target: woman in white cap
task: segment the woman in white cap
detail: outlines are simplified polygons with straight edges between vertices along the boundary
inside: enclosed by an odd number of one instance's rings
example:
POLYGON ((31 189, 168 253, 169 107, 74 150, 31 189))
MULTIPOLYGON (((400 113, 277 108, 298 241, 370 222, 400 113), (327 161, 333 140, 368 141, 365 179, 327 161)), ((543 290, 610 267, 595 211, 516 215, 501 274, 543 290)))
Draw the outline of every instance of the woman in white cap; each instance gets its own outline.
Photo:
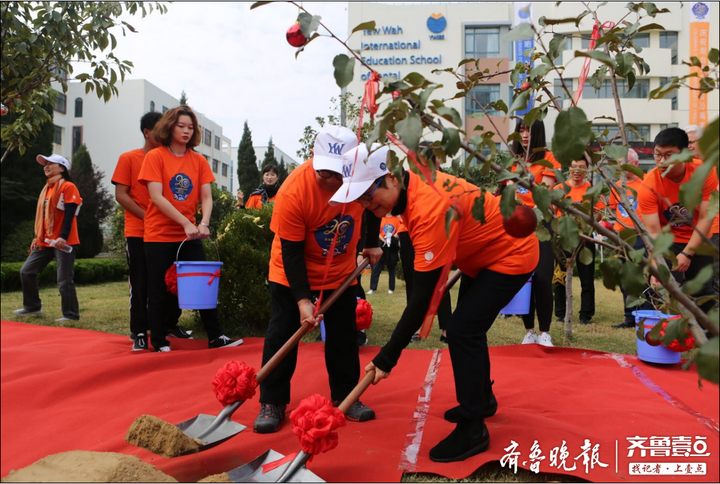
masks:
POLYGON ((21 316, 42 313, 42 304, 38 289, 37 275, 54 257, 57 261, 57 279, 60 295, 63 316, 55 321, 61 323, 80 320, 78 302, 73 277, 73 269, 76 251, 79 244, 77 225, 77 217, 82 201, 76 185, 70 179, 70 163, 62 156, 54 154, 50 156, 39 155, 35 158, 44 168, 46 183, 38 199, 31 252, 20 271, 23 294, 23 308, 14 311, 14 315, 21 316))

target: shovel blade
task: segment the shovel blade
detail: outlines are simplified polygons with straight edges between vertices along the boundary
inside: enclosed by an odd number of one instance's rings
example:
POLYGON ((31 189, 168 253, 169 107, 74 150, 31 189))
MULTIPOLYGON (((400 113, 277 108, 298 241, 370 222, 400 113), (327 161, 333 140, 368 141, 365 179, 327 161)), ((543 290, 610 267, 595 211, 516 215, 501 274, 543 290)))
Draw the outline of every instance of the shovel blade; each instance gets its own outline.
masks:
MULTIPOLYGON (((202 444, 199 451, 205 450, 221 443, 239 433, 247 427, 238 423, 228 420, 220 425, 209 434, 202 437, 202 444)), ((191 419, 175 425, 182 430, 185 435, 192 438, 197 438, 205 432, 216 419, 216 416, 204 414, 201 414, 191 419)))
MULTIPOLYGON (((276 468, 264 473, 262 467, 264 465, 286 457, 282 454, 271 449, 252 461, 228 472, 229 479, 234 482, 277 482, 291 463, 290 461, 276 468)), ((324 480, 303 466, 294 473, 288 482, 325 482, 324 480)))

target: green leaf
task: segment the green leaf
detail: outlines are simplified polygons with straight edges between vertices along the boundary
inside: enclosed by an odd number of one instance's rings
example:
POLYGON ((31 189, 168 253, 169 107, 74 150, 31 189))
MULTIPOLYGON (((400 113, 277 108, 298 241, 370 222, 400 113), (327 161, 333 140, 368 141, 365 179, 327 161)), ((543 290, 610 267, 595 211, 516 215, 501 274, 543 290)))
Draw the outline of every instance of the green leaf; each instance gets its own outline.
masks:
POLYGON ((344 54, 339 54, 333 59, 334 75, 337 85, 341 88, 348 86, 354 77, 354 65, 355 59, 351 58, 344 54))
POLYGON ((600 263, 599 268, 603 277, 603 283, 605 287, 614 291, 619 284, 620 278, 620 274, 622 263, 619 259, 614 258, 610 258, 600 263))
POLYGON ((301 28, 302 33, 307 39, 311 38, 313 33, 318 29, 320 25, 321 17, 319 16, 311 15, 302 11, 298 16, 298 22, 301 28))
POLYGON ((708 61, 713 64, 718 64, 720 61, 720 51, 716 48, 711 48, 708 54, 708 61))
POLYGON ((684 292, 689 295, 694 295, 698 293, 702 290, 704 284, 708 281, 713 277, 714 269, 713 264, 709 264, 702 269, 701 269, 697 276, 693 279, 685 283, 683 287, 684 292))
POLYGON ((452 223, 453 220, 459 220, 459 215, 456 210, 454 206, 450 206, 446 213, 446 223, 445 221, 446 234, 449 240, 451 235, 452 223))
POLYGON ((646 283, 642 268, 634 262, 626 261, 623 265, 620 273, 621 285, 625 292, 635 297, 640 297, 645 288, 646 283))
POLYGON ((674 235, 671 233, 660 233, 653 243, 654 245, 654 251, 659 254, 665 254, 670 248, 674 242, 674 235))
POLYGON ((455 155, 458 151, 460 147, 461 142, 459 133, 457 129, 451 128, 443 128, 443 137, 441 143, 445 151, 446 155, 451 156, 455 155))
POLYGON ((462 126, 462 119, 457 111, 454 108, 442 106, 435 109, 438 115, 451 122, 457 126, 462 126))
MULTIPOLYGON (((565 42, 565 36, 557 34, 555 34, 552 39, 549 43, 549 50, 548 55, 553 59, 558 58, 563 50, 565 42)), ((569 19, 570 21, 574 21, 574 19, 569 19)))
POLYGON ((550 206, 551 200, 549 191, 547 187, 541 184, 539 185, 535 185, 532 190, 532 196, 535 203, 537 207, 543 215, 543 218, 547 218, 547 216, 551 214, 550 210, 550 206))
POLYGON ((554 156, 562 165, 567 166, 574 160, 582 159, 586 148, 593 138, 593 133, 584 112, 579 107, 572 107, 560 113, 555 122, 555 128, 552 140, 553 152, 554 156))
POLYGON ((575 57, 588 57, 598 61, 606 65, 611 68, 615 69, 616 65, 612 58, 604 52, 596 50, 586 52, 580 51, 575 51, 575 57))
POLYGON ((351 33, 354 33, 363 30, 371 30, 371 31, 376 29, 376 22, 374 21, 367 21, 369 22, 365 22, 358 25, 353 29, 351 33))
POLYGON ((583 247, 583 248, 580 252, 578 258, 579 262, 584 265, 588 265, 592 264, 594 259, 592 251, 588 248, 587 247, 583 247))
POLYGON ((718 190, 714 190, 710 195, 708 206, 707 217, 709 219, 714 219, 720 210, 720 198, 718 190))
POLYGON ((529 75, 529 77, 534 77, 538 76, 543 77, 552 70, 552 66, 545 64, 537 64, 531 71, 529 75))
POLYGON ((515 192, 515 185, 510 184, 504 187, 502 192, 500 206, 502 216, 507 219, 511 218, 515 210, 516 205, 515 192))
POLYGON ((664 31, 665 29, 663 26, 656 23, 650 23, 652 24, 647 24, 639 28, 638 31, 640 33, 653 30, 657 30, 664 31))
POLYGON ((622 165, 621 166, 622 170, 633 174, 639 177, 639 178, 643 178, 644 177, 644 173, 642 169, 641 169, 637 166, 628 164, 624 164, 622 165))
POLYGON ((413 86, 420 86, 425 82, 425 78, 420 74, 416 72, 413 72, 405 76, 404 80, 409 84, 413 86))
POLYGON ((258 2, 254 2, 251 6, 250 8, 251 10, 274 2, 270 1, 260 1, 258 2))
POLYGON ((416 151, 422 134, 422 123, 420 117, 414 112, 410 112, 407 118, 396 123, 396 129, 401 140, 411 151, 416 151))
POLYGON ((518 110, 521 110, 526 108, 532 92, 530 89, 528 89, 515 96, 513 102, 508 111, 510 113, 514 112, 518 110))
POLYGON ((679 201, 690 213, 702 202, 702 189, 708 176, 714 168, 713 164, 706 162, 696 169, 689 181, 681 185, 679 195, 679 201))
POLYGON ((638 236, 636 230, 629 228, 631 229, 624 229, 620 231, 619 235, 621 239, 629 244, 629 245, 634 246, 638 236))
POLYGON ((631 72, 628 72, 626 77, 627 79, 628 89, 627 87, 628 93, 633 88, 636 82, 636 77, 634 71, 629 71, 631 72))
POLYGON ((660 276, 660 280, 665 284, 668 282, 671 276, 671 273, 667 266, 663 264, 659 264, 657 268, 660 276))
POLYGON ((427 101, 430 95, 438 86, 436 85, 431 85, 426 89, 419 94, 419 109, 424 110, 425 110, 427 101))
POLYGON ((474 219, 478 221, 482 224, 485 224, 486 222, 484 210, 485 198, 485 191, 483 190, 480 197, 476 198, 473 203, 472 211, 472 215, 474 219))
POLYGON ((534 32, 530 24, 524 23, 518 25, 514 28, 508 33, 503 36, 503 41, 508 42, 522 40, 534 37, 534 32))
POLYGON ((615 58, 617 65, 616 71, 619 75, 624 77, 628 75, 628 73, 632 71, 633 67, 634 59, 633 55, 630 53, 625 53, 621 54, 618 54, 615 58))
POLYGON ((612 145, 606 145, 603 150, 606 155, 611 159, 618 161, 622 160, 626 156, 628 152, 628 146, 612 145))
POLYGON ((579 233, 575 219, 569 216, 562 216, 559 220, 558 227, 561 244, 564 250, 568 252, 572 252, 576 249, 580 242, 579 233))
POLYGON ((696 357, 696 363, 699 375, 703 378, 716 384, 719 384, 720 374, 720 339, 716 336, 706 342, 700 349, 696 357))
POLYGON ((712 163, 717 167, 720 155, 720 140, 719 136, 720 130, 720 118, 715 118, 705 129, 703 134, 698 143, 700 149, 704 156, 705 163, 712 163))

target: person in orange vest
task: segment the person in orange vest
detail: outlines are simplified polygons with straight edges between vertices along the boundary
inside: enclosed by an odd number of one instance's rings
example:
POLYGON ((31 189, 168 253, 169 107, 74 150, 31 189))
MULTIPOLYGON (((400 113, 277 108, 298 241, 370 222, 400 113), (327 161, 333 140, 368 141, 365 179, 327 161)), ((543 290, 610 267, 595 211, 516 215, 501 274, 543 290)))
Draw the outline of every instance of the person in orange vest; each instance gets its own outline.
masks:
POLYGON ((366 372, 375 370, 375 383, 389 376, 414 334, 422 325, 428 311, 434 290, 447 263, 452 263, 463 272, 457 305, 446 330, 459 405, 445 412, 445 419, 457 423, 456 429, 428 452, 430 459, 437 462, 461 461, 488 449, 491 441, 484 420, 495 414, 498 406, 491 387, 487 333, 500 311, 524 285, 538 262, 538 243, 534 233, 523 239, 512 238, 503 229, 499 198, 485 192, 484 212, 487 223, 481 224, 472 217, 472 207, 480 195, 479 189, 465 180, 437 171, 434 187, 412 172, 402 170, 400 180, 388 171, 385 157, 371 155, 366 163, 357 162, 355 176, 344 183, 331 199, 331 203, 357 204, 379 216, 387 214, 401 215, 412 239, 415 251, 415 286, 410 304, 406 307, 390 339, 366 368, 366 372), (452 200, 456 200, 461 214, 461 222, 452 222, 450 239, 446 231, 446 217, 452 200))

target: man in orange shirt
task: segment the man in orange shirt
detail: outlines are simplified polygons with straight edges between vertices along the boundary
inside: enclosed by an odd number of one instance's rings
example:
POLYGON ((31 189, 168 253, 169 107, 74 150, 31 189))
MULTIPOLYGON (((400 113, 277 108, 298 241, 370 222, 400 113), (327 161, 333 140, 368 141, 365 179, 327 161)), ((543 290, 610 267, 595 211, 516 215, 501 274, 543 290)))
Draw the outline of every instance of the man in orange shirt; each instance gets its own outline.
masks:
MULTIPOLYGON (((271 317, 263 348, 263 366, 303 324, 317 326, 324 316, 326 337, 325 356, 332 401, 340 403, 358 383, 360 372, 356 322, 357 291, 354 286, 344 292, 324 315, 315 315, 313 300, 323 291, 323 297, 329 297, 357 267, 356 250, 361 229, 363 210, 360 206, 334 207, 327 204, 331 196, 342 185, 343 175, 350 176, 353 164, 346 166, 342 156, 357 145, 357 138, 350 129, 331 125, 319 133, 315 141, 312 158, 294 170, 278 191, 270 227, 275 234, 272 246, 268 281, 271 298, 271 317), (333 248, 331 263, 326 264, 333 248)), ((271 433, 278 431, 290 400, 291 380, 295 370, 298 350, 296 345, 260 385, 260 412, 254 423, 254 432, 271 433)), ((382 253, 378 246, 379 218, 368 215, 365 247, 362 254, 371 257, 371 263, 376 263, 382 253)), ((358 400, 345 415, 350 421, 372 420, 376 414, 358 400)))
MULTIPOLYGON (((115 195, 118 202, 124 209, 124 233, 126 240, 126 254, 129 270, 130 308, 130 337, 133 341, 132 351, 149 350, 147 338, 148 331, 147 306, 147 269, 144 248, 144 219, 149 200, 149 195, 146 187, 139 183, 138 176, 146 153, 160 145, 151 134, 156 123, 163 115, 159 112, 148 112, 141 118, 140 128, 145 141, 143 147, 121 154, 111 181, 115 186, 115 195)), ((168 326, 171 335, 178 337, 190 337, 176 324, 181 313, 175 297, 174 302, 167 305, 168 326)))
MULTIPOLYGON (((578 275, 581 283, 581 307, 579 316, 581 324, 586 325, 590 324, 595 312, 595 304, 594 277, 595 273, 594 264, 596 247, 594 243, 580 242, 592 252, 592 262, 586 265, 577 260, 578 275)), ((584 179, 588 170, 587 161, 583 159, 572 161, 569 173, 570 177, 565 183, 556 185, 553 189, 564 189, 565 186, 569 187, 569 191, 564 198, 570 198, 574 204, 586 202, 583 198, 591 184, 584 179)), ((566 315, 566 290, 564 282, 555 285, 554 291, 555 299, 555 314, 560 322, 564 322, 566 315)), ((594 207, 597 211, 605 205, 598 201, 594 207)), ((558 262, 564 270, 566 260, 559 260, 558 262)), ((571 254, 565 253, 567 259, 571 254)))
POLYGON ((434 187, 410 171, 403 171, 402 181, 389 173, 384 157, 371 155, 366 163, 357 162, 356 177, 346 181, 333 197, 330 202, 352 204, 356 200, 364 208, 379 216, 389 213, 401 215, 412 239, 415 251, 415 286, 412 297, 389 341, 364 370, 376 372, 375 383, 388 376, 416 331, 420 328, 429 308, 433 292, 446 264, 450 261, 463 272, 457 305, 446 330, 459 405, 447 411, 444 418, 458 425, 450 435, 430 450, 429 457, 436 462, 460 461, 484 451, 489 447, 489 433, 483 420, 495 414, 498 405, 491 388, 487 333, 500 311, 526 282, 538 261, 538 241, 534 234, 524 239, 512 238, 503 229, 498 198, 486 192, 484 210, 486 223, 482 224, 472 218, 472 207, 480 195, 479 188, 463 180, 437 171, 434 187), (450 239, 446 231, 446 215, 452 200, 457 200, 462 221, 452 223, 450 239))
MULTIPOLYGON (((701 203, 690 213, 679 201, 680 187, 691 179, 698 165, 694 163, 677 163, 667 166, 666 160, 688 147, 688 136, 681 128, 668 128, 657 135, 654 141, 654 156, 657 167, 651 170, 644 179, 645 184, 639 195, 639 209, 644 223, 650 235, 655 239, 661 232, 663 227, 669 225, 675 240, 670 249, 676 254, 677 264, 673 269, 673 276, 680 282, 694 279, 705 266, 713 264, 713 257, 695 254, 696 249, 704 242, 701 234, 712 236, 714 220, 707 217, 710 194, 718 188, 718 179, 715 171, 710 171, 702 188, 701 203)), ((714 294, 713 278, 709 278, 697 296, 714 294)), ((701 306, 705 312, 713 307, 714 303, 710 301, 701 306)), ((653 277, 652 283, 657 284, 653 277)))

